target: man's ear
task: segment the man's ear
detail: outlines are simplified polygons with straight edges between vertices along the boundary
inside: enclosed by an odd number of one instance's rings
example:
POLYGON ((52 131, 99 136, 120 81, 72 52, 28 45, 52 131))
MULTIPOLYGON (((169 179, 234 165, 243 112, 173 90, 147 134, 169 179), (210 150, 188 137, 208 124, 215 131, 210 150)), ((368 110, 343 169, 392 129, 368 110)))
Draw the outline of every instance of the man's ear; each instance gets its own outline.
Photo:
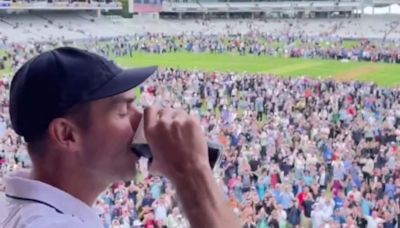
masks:
POLYGON ((80 136, 79 138, 79 129, 77 125, 73 122, 72 121, 65 118, 56 118, 50 122, 48 129, 49 137, 52 143, 56 143, 57 145, 66 149, 73 149, 78 145, 76 144, 79 143, 80 136))

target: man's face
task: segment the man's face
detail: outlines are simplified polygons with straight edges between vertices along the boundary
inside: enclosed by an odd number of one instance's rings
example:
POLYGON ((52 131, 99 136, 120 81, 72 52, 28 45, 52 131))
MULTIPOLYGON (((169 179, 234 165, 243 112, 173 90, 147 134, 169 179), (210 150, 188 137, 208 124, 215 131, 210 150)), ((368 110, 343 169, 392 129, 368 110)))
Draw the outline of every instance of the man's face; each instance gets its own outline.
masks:
POLYGON ((136 171, 137 156, 132 153, 130 148, 136 130, 139 124, 142 114, 134 107, 133 102, 135 98, 133 90, 111 97, 91 102, 88 109, 88 114, 89 127, 82 132, 82 148, 80 160, 92 175, 101 178, 105 181, 112 182, 122 180, 126 181, 134 178, 136 171))

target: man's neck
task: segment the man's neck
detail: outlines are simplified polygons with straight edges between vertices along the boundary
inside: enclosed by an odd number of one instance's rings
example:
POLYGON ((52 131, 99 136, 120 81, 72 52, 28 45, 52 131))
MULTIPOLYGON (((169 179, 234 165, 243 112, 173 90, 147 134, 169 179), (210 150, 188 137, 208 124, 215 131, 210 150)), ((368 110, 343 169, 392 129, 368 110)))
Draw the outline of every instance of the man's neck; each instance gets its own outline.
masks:
POLYGON ((76 170, 77 171, 65 172, 69 169, 62 169, 60 166, 59 168, 49 169, 51 170, 37 169, 33 169, 31 173, 31 178, 42 182, 48 184, 65 192, 71 195, 80 200, 86 204, 91 208, 98 196, 106 189, 108 185, 99 181, 91 177, 89 177, 76 170))

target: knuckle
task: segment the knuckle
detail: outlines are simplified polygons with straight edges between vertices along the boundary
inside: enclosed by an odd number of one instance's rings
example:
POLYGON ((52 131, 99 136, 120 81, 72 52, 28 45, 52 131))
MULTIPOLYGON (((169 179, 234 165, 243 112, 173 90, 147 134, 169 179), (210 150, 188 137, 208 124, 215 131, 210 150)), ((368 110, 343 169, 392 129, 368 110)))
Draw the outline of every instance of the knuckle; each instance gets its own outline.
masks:
POLYGON ((186 115, 183 119, 183 122, 185 126, 188 125, 192 124, 191 123, 191 119, 188 117, 186 115))
POLYGON ((179 115, 187 114, 184 109, 180 108, 177 110, 177 113, 181 114, 179 115))
POLYGON ((165 113, 169 113, 173 112, 173 109, 169 107, 168 107, 164 109, 163 109, 165 113))
POLYGON ((172 128, 175 129, 181 128, 182 124, 181 125, 181 121, 177 120, 174 120, 171 125, 172 128))
POLYGON ((157 123, 159 125, 166 125, 168 122, 168 118, 167 120, 166 116, 160 116, 160 117, 157 123))
POLYGON ((168 127, 168 121, 164 118, 165 119, 160 119, 157 124, 157 129, 160 130, 166 130, 168 127))

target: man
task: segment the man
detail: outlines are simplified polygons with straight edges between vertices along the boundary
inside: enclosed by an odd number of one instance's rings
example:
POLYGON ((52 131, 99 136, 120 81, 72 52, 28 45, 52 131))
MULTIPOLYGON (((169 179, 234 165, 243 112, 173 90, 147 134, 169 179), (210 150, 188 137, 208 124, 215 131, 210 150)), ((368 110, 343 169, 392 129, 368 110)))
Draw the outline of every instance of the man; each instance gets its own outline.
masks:
POLYGON ((285 213, 289 213, 289 209, 292 207, 293 203, 293 199, 295 199, 294 195, 293 194, 290 190, 290 186, 288 185, 283 185, 282 189, 283 189, 279 196, 279 200, 278 202, 281 207, 287 212, 285 213))
POLYGON ((134 179, 138 158, 131 150, 131 144, 141 118, 144 118, 144 131, 154 157, 151 168, 154 173, 166 176, 175 186, 179 198, 192 227, 238 227, 239 223, 232 212, 224 202, 213 176, 208 161, 207 145, 198 120, 182 111, 167 109, 147 108, 142 115, 133 104, 135 97, 131 90, 155 72, 156 67, 123 70, 111 62, 95 54, 73 48, 60 48, 42 54, 28 61, 16 74, 12 82, 10 92, 10 115, 13 129, 25 139, 33 167, 30 173, 16 173, 5 178, 6 192, 7 199, 0 201, 0 227, 38 227, 42 228, 51 227, 101 227, 100 219, 91 207, 100 193, 104 191, 110 184, 121 180, 126 181, 134 179))
POLYGON ((289 209, 288 216, 288 220, 289 224, 293 227, 298 227, 300 226, 301 218, 301 210, 298 203, 297 199, 293 199, 293 203, 291 208, 289 209))

